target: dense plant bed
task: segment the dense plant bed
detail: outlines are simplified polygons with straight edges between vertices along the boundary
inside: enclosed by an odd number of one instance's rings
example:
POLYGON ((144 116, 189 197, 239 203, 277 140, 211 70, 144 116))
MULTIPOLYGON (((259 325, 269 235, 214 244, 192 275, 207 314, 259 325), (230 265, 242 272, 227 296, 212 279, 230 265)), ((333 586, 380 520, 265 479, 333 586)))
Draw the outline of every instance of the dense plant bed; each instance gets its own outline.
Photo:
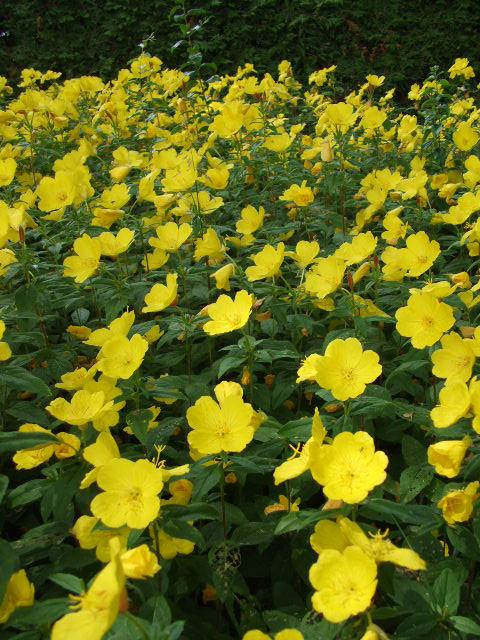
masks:
POLYGON ((0 115, 0 311, 1 487, 0 639, 96 639, 283 639, 468 638, 480 636, 479 583, 476 574, 480 537, 477 509, 480 429, 479 328, 480 183, 478 90, 469 61, 458 58, 446 74, 411 88, 409 107, 400 111, 381 77, 371 75, 354 94, 337 95, 333 67, 315 72, 303 88, 294 78, 288 61, 280 63, 277 76, 258 77, 250 65, 208 84, 162 64, 144 53, 108 84, 91 75, 62 83, 57 74, 25 70, 16 96, 4 82, 0 115))

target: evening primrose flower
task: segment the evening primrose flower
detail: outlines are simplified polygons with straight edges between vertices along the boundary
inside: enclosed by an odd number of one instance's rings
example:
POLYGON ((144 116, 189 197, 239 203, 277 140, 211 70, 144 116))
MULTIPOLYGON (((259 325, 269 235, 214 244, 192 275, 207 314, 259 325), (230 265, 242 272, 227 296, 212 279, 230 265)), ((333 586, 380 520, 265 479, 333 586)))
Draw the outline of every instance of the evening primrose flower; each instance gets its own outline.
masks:
POLYGON ((110 232, 102 232, 96 239, 100 246, 101 255, 109 257, 115 257, 127 251, 134 238, 134 231, 128 228, 121 228, 116 235, 110 232))
POLYGON ((428 463, 434 467, 437 474, 448 478, 452 478, 458 475, 465 455, 468 449, 472 444, 472 439, 467 436, 462 440, 447 440, 438 442, 430 445, 427 451, 428 463))
POLYGON ((154 247, 170 253, 176 253, 190 236, 193 230, 191 226, 187 223, 185 223, 178 225, 174 222, 168 222, 165 224, 157 227, 156 230, 157 237, 149 239, 149 244, 154 247))
POLYGON ((312 420, 312 435, 304 445, 300 452, 292 446, 294 453, 290 458, 275 468, 274 473, 274 481, 276 485, 299 476, 305 472, 310 468, 311 454, 312 448, 321 446, 326 435, 326 431, 319 414, 318 408, 316 406, 312 420))
POLYGON ((480 485, 479 481, 470 482, 464 489, 449 491, 436 505, 441 509, 444 520, 450 525, 454 525, 459 522, 466 522, 472 517, 474 503, 479 496, 478 489, 480 485))
POLYGON ((22 569, 12 574, 8 582, 3 599, 0 605, 0 624, 4 624, 9 618, 16 608, 31 607, 34 603, 34 585, 30 582, 24 569, 22 569))
POLYGON ((310 581, 315 590, 312 600, 313 608, 324 616, 329 622, 338 623, 366 610, 370 605, 376 590, 377 582, 377 567, 375 561, 358 546, 349 546, 343 552, 333 549, 329 549, 322 552, 317 561, 310 569, 309 576, 310 581))
POLYGON ((315 552, 320 555, 327 549, 334 549, 341 551, 352 545, 358 546, 378 564, 384 562, 389 562, 413 571, 426 569, 426 562, 412 549, 399 548, 386 538, 388 531, 384 534, 378 532, 367 536, 358 524, 343 516, 339 516, 335 522, 327 520, 321 520, 316 524, 314 532, 310 538, 310 543, 315 552))
POLYGON ((415 278, 428 271, 441 253, 440 244, 435 240, 431 240, 424 231, 408 236, 405 249, 399 249, 403 254, 403 263, 406 269, 406 276, 415 278))
MULTIPOLYGON (((343 401, 360 396, 364 391, 367 384, 372 382, 382 373, 382 368, 379 362, 379 356, 372 350, 363 351, 360 341, 355 338, 348 338, 344 340, 336 339, 329 343, 323 356, 319 356, 314 359, 314 380, 323 388, 329 390, 336 399, 343 401)), ((302 380, 301 370, 304 376, 306 371, 302 367, 299 371, 299 379, 302 380)), ((312 355, 309 360, 312 362, 312 355)))
POLYGON ((75 181, 73 172, 62 171, 58 171, 53 178, 48 176, 42 178, 35 192, 40 198, 38 205, 39 211, 49 212, 61 209, 73 203, 77 194, 77 187, 75 181))
POLYGON ((375 451, 374 441, 370 435, 363 431, 359 431, 353 434, 349 432, 342 432, 334 438, 331 444, 324 444, 310 449, 310 470, 315 481, 322 485, 325 496, 333 500, 342 500, 348 504, 356 504, 362 502, 373 488, 383 483, 386 477, 385 469, 389 460, 383 451, 375 451))
POLYGON ((197 239, 195 243, 194 260, 197 262, 204 258, 208 258, 209 264, 220 264, 225 258, 225 248, 217 234, 213 228, 209 227, 202 237, 197 239))
POLYGON ((75 255, 66 258, 63 263, 64 267, 64 277, 74 278, 75 283, 82 283, 96 273, 99 264, 101 253, 101 248, 100 244, 96 238, 91 238, 88 234, 84 234, 74 241, 73 248, 75 255))
POLYGON ((144 337, 139 334, 134 334, 130 340, 124 335, 119 334, 108 339, 102 347, 98 356, 98 367, 100 371, 110 378, 114 378, 129 379, 133 374, 141 365, 148 347, 148 342, 144 337))
POLYGON ((345 263, 342 259, 332 255, 325 258, 317 258, 314 265, 309 270, 306 275, 303 287, 307 293, 321 300, 338 289, 342 283, 345 271, 345 263))
POLYGON ((194 551, 195 543, 189 540, 171 536, 161 529, 159 529, 158 533, 155 537, 158 544, 158 549, 160 554, 163 559, 168 560, 175 558, 178 554, 183 555, 189 555, 194 551))
POLYGON ((244 402, 241 396, 236 394, 224 395, 219 394, 218 403, 208 396, 203 396, 198 399, 193 406, 188 409, 186 415, 188 423, 192 430, 188 435, 188 444, 201 454, 205 455, 223 452, 241 452, 253 438, 254 429, 251 423, 254 413, 252 406, 244 402))
POLYGON ((97 477, 97 484, 103 491, 92 500, 91 509, 93 515, 101 520, 106 526, 114 528, 125 526, 134 529, 144 529, 157 518, 160 507, 160 500, 158 496, 163 487, 163 475, 161 470, 148 460, 140 460, 134 461, 121 458, 115 458, 101 467, 97 477))
POLYGON ((249 282, 252 282, 276 276, 279 272, 284 259, 284 243, 280 242, 276 248, 268 244, 259 252, 250 257, 256 265, 248 267, 245 271, 245 274, 249 282))
POLYGON ((145 543, 139 546, 123 552, 120 556, 120 559, 125 576, 131 579, 143 579, 153 577, 161 568, 154 553, 149 548, 145 543))
POLYGON ((300 269, 306 269, 311 263, 315 261, 320 249, 318 242, 314 241, 307 241, 303 240, 296 243, 295 252, 285 252, 285 255, 293 259, 300 269))
POLYGON ((42 464, 50 459, 54 455, 59 459, 65 459, 75 456, 81 447, 80 439, 76 435, 63 432, 59 432, 54 435, 51 431, 33 423, 23 423, 18 430, 21 433, 44 433, 52 436, 52 442, 20 450, 15 453, 12 459, 16 466, 17 470, 34 468, 42 464), (53 438, 57 437, 57 443, 53 438))
POLYGON ((120 452, 117 444, 110 431, 106 430, 101 432, 94 443, 84 448, 83 452, 83 456, 86 461, 95 467, 85 475, 80 485, 81 490, 86 488, 96 481, 100 468, 115 458, 120 458, 120 452))
POLYGON ((230 283, 230 278, 233 276, 235 269, 234 265, 232 263, 228 263, 210 275, 210 278, 214 278, 216 283, 216 289, 230 291, 231 288, 230 283))
POLYGON ((105 328, 98 329, 90 333, 85 340, 85 344, 86 344, 98 347, 102 347, 111 338, 118 335, 126 336, 133 325, 135 318, 135 313, 132 311, 125 311, 120 317, 115 319, 105 328))
POLYGON ((361 233, 354 237, 351 242, 345 242, 335 251, 334 256, 341 259, 345 262, 345 266, 350 266, 362 262, 368 258, 375 250, 378 240, 370 231, 365 233, 361 233))
POLYGON ((5 159, 0 159, 0 187, 4 187, 9 185, 13 180, 17 167, 16 161, 12 158, 7 158, 5 159))
POLYGON ((453 310, 448 304, 441 302, 432 294, 419 292, 411 295, 407 302, 407 306, 399 308, 395 314, 397 320, 396 329, 400 335, 411 338, 412 347, 419 349, 435 344, 443 335, 447 331, 452 327, 455 322, 453 310))
POLYGON ((303 180, 301 185, 293 184, 286 190, 283 193, 279 198, 279 200, 290 202, 294 202, 295 205, 299 207, 304 207, 310 205, 314 200, 314 195, 312 189, 307 186, 307 181, 303 180))
POLYGON ((98 560, 105 563, 111 559, 110 540, 117 538, 122 549, 126 548, 130 531, 130 529, 126 527, 115 529, 97 528, 97 524, 100 522, 99 518, 91 516, 83 515, 78 518, 71 530, 71 532, 77 540, 80 548, 90 550, 95 548, 95 553, 98 560))
POLYGON ((91 393, 85 390, 79 390, 73 396, 70 402, 62 398, 56 398, 45 408, 54 418, 71 425, 82 427, 97 418, 101 413, 110 409, 113 405, 113 401, 105 402, 105 397, 102 391, 91 393))
POLYGON ((457 127, 454 132, 452 138, 455 145, 460 151, 470 151, 478 142, 480 138, 478 132, 471 127, 467 122, 461 122, 457 127))
POLYGON ((121 598, 125 588, 125 577, 119 555, 118 550, 110 561, 95 578, 87 592, 81 596, 70 597, 78 603, 72 606, 76 611, 66 614, 55 623, 52 629, 51 640, 83 640, 86 636, 90 640, 101 640, 114 623, 119 613, 121 598))
POLYGON ((142 307, 142 313, 149 313, 162 311, 173 303, 177 297, 178 288, 177 281, 178 275, 170 273, 166 277, 166 283, 165 285, 158 283, 154 285, 146 295, 144 301, 146 306, 142 307))
POLYGON ((469 60, 466 58, 456 58, 454 62, 448 70, 450 79, 452 79, 458 76, 468 79, 473 78, 475 75, 473 68, 469 64, 469 60))
POLYGON ((446 383, 439 393, 439 404, 431 410, 430 415, 433 423, 436 428, 446 428, 453 425, 468 414, 470 407, 471 399, 468 387, 465 383, 457 380, 446 383))
MULTIPOLYGON (((12 354, 10 346, 5 342, 0 342, 0 362, 5 361, 11 358, 12 354)), ((0 319, 0 340, 2 339, 6 328, 4 321, 0 319)))
POLYGON ((254 234, 263 224, 265 212, 264 208, 260 206, 257 211, 252 205, 248 205, 241 210, 241 218, 236 223, 236 230, 238 234, 247 235, 254 234))
POLYGON ((234 300, 225 294, 220 295, 216 302, 209 305, 206 309, 206 311, 211 319, 203 325, 203 330, 209 335, 217 335, 230 332, 244 327, 248 321, 252 308, 254 299, 253 295, 241 290, 235 294, 234 300))
POLYGON ((448 382, 454 379, 465 383, 471 379, 475 356, 473 344, 473 340, 463 338, 458 334, 453 332, 443 336, 440 341, 442 348, 436 351, 432 354, 431 359, 433 364, 432 373, 439 378, 445 378, 448 382))

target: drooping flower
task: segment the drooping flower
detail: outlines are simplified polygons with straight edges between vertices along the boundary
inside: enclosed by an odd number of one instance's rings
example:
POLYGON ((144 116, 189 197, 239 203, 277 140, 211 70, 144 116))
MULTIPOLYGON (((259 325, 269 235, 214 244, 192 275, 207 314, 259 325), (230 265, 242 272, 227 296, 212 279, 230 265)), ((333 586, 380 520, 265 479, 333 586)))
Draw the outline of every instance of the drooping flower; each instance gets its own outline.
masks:
POLYGON ((436 473, 445 477, 452 478, 458 475, 465 455, 472 442, 471 438, 467 436, 462 440, 448 440, 442 441, 432 444, 428 447, 427 454, 429 464, 434 466, 436 473))
POLYGON ((453 525, 459 522, 466 522, 472 517, 474 502, 479 496, 478 490, 480 485, 480 481, 475 481, 468 484, 464 489, 454 490, 449 492, 438 502, 437 506, 441 509, 443 517, 448 525, 453 525))

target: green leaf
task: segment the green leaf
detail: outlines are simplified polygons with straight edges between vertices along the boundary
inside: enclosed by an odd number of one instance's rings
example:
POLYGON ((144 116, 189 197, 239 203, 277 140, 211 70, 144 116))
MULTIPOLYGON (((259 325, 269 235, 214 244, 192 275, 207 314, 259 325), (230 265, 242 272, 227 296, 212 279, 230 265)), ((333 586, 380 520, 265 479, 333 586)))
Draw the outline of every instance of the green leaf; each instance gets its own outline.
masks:
POLYGON ((4 601, 3 600, 8 583, 12 575, 18 569, 18 556, 10 544, 7 540, 0 539, 0 556, 2 560, 0 563, 0 602, 4 601))
POLYGON ((146 409, 130 411, 126 417, 127 424, 132 430, 132 431, 141 444, 146 444, 148 425, 152 419, 152 414, 150 410, 146 409))
POLYGON ((460 600, 460 584, 455 573, 449 568, 443 570, 439 577, 435 581, 432 591, 433 602, 438 613, 443 616, 448 616, 456 613, 460 600))
POLYGON ((244 546, 255 545, 270 542, 273 540, 276 523, 273 521, 261 522, 250 522, 235 529, 230 539, 231 543, 237 546, 244 546))
POLYGON ((275 535, 281 535, 287 533, 295 532, 314 525, 319 521, 325 519, 333 519, 345 512, 339 508, 334 510, 323 511, 315 510, 304 510, 296 512, 291 512, 282 517, 278 522, 274 532, 275 535))
POLYGON ((12 365, 2 366, 0 373, 0 383, 4 383, 10 388, 22 391, 28 391, 39 396, 50 396, 51 392, 47 384, 37 376, 20 367, 12 365))
POLYGON ((2 474, 1 476, 0 474, 0 503, 2 503, 3 499, 4 499, 7 488, 8 488, 9 480, 8 476, 2 474))
POLYGON ((58 440, 54 434, 35 432, 26 433, 18 432, 0 432, 0 453, 6 453, 14 451, 18 451, 42 445, 46 446, 53 444, 58 444, 58 440))
POLYGON ((480 637, 480 625, 475 622, 471 619, 463 616, 451 616, 448 621, 453 625, 455 629, 470 636, 480 637))
POLYGON ((83 593, 85 590, 85 585, 84 581, 76 576, 71 574, 61 573, 54 573, 48 579, 70 592, 77 595, 83 593))
POLYGON ((389 500, 378 498, 368 498, 364 506, 360 508, 362 513, 366 514, 370 513, 382 516, 383 521, 394 524, 398 521, 418 525, 435 523, 436 520, 440 524, 442 521, 439 515, 435 509, 429 506, 401 504, 395 503, 389 500))
POLYGON ((400 497, 403 502, 410 502, 414 498, 430 483, 434 476, 434 467, 428 464, 423 463, 418 465, 410 466, 403 470, 400 477, 400 497))

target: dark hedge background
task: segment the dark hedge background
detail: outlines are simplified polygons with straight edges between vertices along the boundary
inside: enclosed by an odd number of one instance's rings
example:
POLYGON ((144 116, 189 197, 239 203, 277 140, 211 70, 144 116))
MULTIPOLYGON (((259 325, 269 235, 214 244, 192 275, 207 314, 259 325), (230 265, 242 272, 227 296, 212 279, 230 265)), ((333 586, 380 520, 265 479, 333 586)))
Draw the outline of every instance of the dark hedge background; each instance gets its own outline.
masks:
MULTIPOLYGON (((273 71, 284 57, 293 62, 296 75, 303 80, 312 70, 333 64, 338 64, 337 78, 348 88, 361 81, 366 73, 386 73, 390 84, 404 91, 412 82, 423 79, 432 65, 449 66, 456 56, 468 57, 478 70, 480 59, 480 0, 302 0, 186 0, 186 9, 204 9, 210 20, 196 36, 205 62, 214 62, 221 73, 234 71, 243 62, 253 62, 259 72, 273 71)), ((181 45, 172 55, 170 47, 182 37, 177 25, 169 16, 173 3, 169 0, 0 0, 0 73, 14 80, 22 68, 34 66, 42 71, 49 69, 62 71, 67 78, 81 74, 96 74, 108 78, 139 52, 138 44, 152 32, 156 35, 148 50, 158 55, 169 65, 180 66, 188 54, 181 45)))

